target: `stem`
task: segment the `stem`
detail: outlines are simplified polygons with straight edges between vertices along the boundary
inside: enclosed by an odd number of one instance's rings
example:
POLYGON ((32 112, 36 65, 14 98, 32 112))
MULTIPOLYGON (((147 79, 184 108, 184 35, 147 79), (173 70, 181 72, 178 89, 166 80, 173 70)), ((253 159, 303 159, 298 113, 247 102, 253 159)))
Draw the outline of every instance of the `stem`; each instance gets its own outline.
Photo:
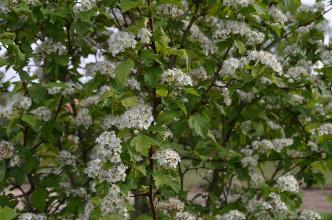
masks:
MULTIPOLYGON (((147 0, 149 13, 149 26, 153 37, 154 29, 154 22, 152 10, 152 4, 151 0, 147 0)), ((155 42, 154 40, 151 40, 151 46, 155 53, 157 53, 155 42)))
POLYGON ((152 145, 149 151, 149 160, 150 174, 150 181, 148 197, 149 199, 150 205, 153 215, 153 219, 156 220, 158 219, 157 212, 154 202, 153 185, 153 158, 152 160, 153 152, 153 148, 152 145))
MULTIPOLYGON (((183 49, 184 47, 184 43, 187 37, 190 32, 190 30, 195 21, 198 17, 199 4, 195 4, 195 9, 194 14, 191 19, 188 25, 183 33, 183 34, 180 40, 180 45, 179 49, 183 49)), ((175 65, 177 57, 176 55, 172 55, 170 58, 170 61, 169 68, 171 68, 175 65)))

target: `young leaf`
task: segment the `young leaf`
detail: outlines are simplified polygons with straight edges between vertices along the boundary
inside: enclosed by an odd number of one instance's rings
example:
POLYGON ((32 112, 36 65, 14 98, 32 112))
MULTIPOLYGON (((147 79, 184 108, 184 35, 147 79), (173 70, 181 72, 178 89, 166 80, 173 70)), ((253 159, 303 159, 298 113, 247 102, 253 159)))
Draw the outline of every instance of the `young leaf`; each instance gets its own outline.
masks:
POLYGON ((207 134, 208 133, 210 120, 208 117, 198 114, 195 115, 190 117, 189 120, 189 127, 194 130, 196 134, 204 138, 207 134))
POLYGON ((0 219, 3 220, 10 220, 14 219, 17 215, 16 211, 8 207, 0 207, 0 219))
POLYGON ((131 146, 135 147, 136 151, 140 153, 145 156, 148 156, 148 152, 151 146, 153 145, 157 145, 158 143, 154 140, 146 135, 140 134, 132 139, 130 143, 131 146))
POLYGON ((134 62, 129 58, 128 59, 124 61, 120 64, 117 67, 115 71, 115 78, 118 83, 125 83, 127 80, 131 70, 134 66, 134 62))

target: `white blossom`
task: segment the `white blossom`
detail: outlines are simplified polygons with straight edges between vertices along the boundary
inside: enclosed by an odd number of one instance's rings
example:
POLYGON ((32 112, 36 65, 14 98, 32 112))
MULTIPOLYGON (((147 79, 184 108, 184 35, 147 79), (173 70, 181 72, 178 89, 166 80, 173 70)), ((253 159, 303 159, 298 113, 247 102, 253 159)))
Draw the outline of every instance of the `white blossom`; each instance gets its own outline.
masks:
POLYGON ((2 161, 2 160, 11 158, 14 154, 14 145, 11 143, 7 141, 1 141, 0 144, 0 161, 2 161))
POLYGON ((75 167, 76 165, 76 157, 69 152, 70 151, 62 150, 59 154, 58 159, 61 165, 66 165, 75 167))
POLYGON ((320 220, 321 218, 320 214, 319 214, 316 212, 312 210, 308 209, 303 209, 300 214, 299 218, 301 219, 299 220, 320 220))
POLYGON ((226 6, 234 8, 242 7, 246 7, 250 6, 253 2, 252 0, 223 0, 223 5, 226 6))
POLYGON ((249 169, 249 174, 251 182, 253 187, 257 187, 256 188, 261 186, 261 183, 262 185, 264 181, 264 177, 254 169, 252 168, 249 169))
MULTIPOLYGON (((289 68, 286 74, 285 73, 285 77, 289 78, 289 80, 296 80, 300 79, 301 77, 309 75, 309 74, 306 68, 305 68, 301 66, 297 66, 289 68)), ((293 81, 289 81, 291 82, 293 81)))
POLYGON ((141 91, 139 90, 141 90, 140 85, 140 84, 135 77, 130 77, 127 81, 128 86, 133 90, 141 91))
POLYGON ((188 212, 177 212, 175 218, 175 220, 195 220, 197 219, 196 216, 188 212))
POLYGON ((90 202, 92 201, 88 201, 85 205, 84 207, 84 211, 82 217, 81 215, 80 220, 89 220, 90 218, 91 213, 94 208, 94 205, 90 202))
POLYGON ((123 31, 119 31, 117 32, 112 34, 109 39, 108 41, 109 49, 111 52, 113 56, 115 56, 121 52, 123 52, 128 48, 135 48, 137 43, 133 34, 123 31))
POLYGON ((41 120, 46 122, 50 120, 52 117, 52 112, 47 107, 41 106, 43 107, 39 107, 31 111, 31 113, 41 120))
POLYGON ((222 216, 220 219, 221 220, 244 220, 246 219, 245 215, 241 212, 237 210, 232 210, 222 216))
POLYGON ((152 108, 144 103, 141 103, 131 108, 124 112, 121 116, 115 117, 110 117, 106 119, 105 126, 109 128, 111 124, 115 126, 119 129, 128 128, 134 128, 142 130, 143 129, 148 129, 152 123, 154 119, 152 113, 152 108))
POLYGON ((46 220, 47 218, 46 216, 41 214, 27 213, 22 213, 24 214, 20 215, 18 219, 21 220, 46 220))
POLYGON ((176 68, 172 68, 174 69, 169 69, 164 72, 161 76, 161 79, 163 83, 171 85, 180 86, 178 87, 185 86, 192 86, 193 84, 192 80, 189 75, 186 74, 181 71, 183 70, 176 68))
POLYGON ((293 144, 293 139, 287 138, 281 138, 279 139, 274 139, 273 142, 273 147, 275 151, 279 152, 286 147, 287 147, 293 144))
POLYGON ((235 58, 230 58, 226 59, 223 63, 221 73, 223 75, 233 75, 241 65, 240 63, 241 61, 239 59, 235 58))
POLYGON ((241 163, 243 167, 247 167, 249 166, 256 167, 258 163, 257 161, 258 159, 258 155, 253 155, 255 156, 247 156, 241 159, 241 163))
POLYGON ((160 166, 161 166, 167 169, 175 169, 177 166, 181 161, 181 159, 178 153, 175 151, 171 149, 161 149, 163 150, 159 150, 154 153, 152 158, 157 160, 160 166))
MULTIPOLYGON (((218 50, 218 48, 216 45, 216 43, 203 33, 197 25, 193 24, 192 25, 190 29, 190 34, 193 39, 199 42, 204 54, 207 56, 211 54, 215 54, 218 50)), ((189 22, 190 21, 186 20, 184 22, 183 20, 184 26, 184 31, 188 28, 189 22)))
POLYGON ((292 175, 283 175, 285 176, 280 176, 277 180, 277 186, 283 191, 291 192, 294 193, 298 193, 299 191, 299 184, 295 177, 292 175))
POLYGON ((82 126, 86 129, 88 129, 93 123, 92 118, 90 114, 88 109, 84 108, 82 108, 78 113, 75 119, 75 121, 77 125, 78 126, 82 126))
POLYGON ((332 133, 332 123, 326 123, 322 125, 318 128, 317 132, 318 136, 329 135, 331 135, 332 133))
POLYGON ((120 153, 121 155, 122 150, 121 139, 117 137, 114 131, 105 131, 97 137, 96 140, 97 145, 95 147, 93 151, 94 151, 94 157, 99 159, 103 159, 111 161, 113 163, 117 163, 121 162, 120 153))
POLYGON ((148 44, 150 43, 150 38, 152 35, 152 33, 146 28, 141 28, 138 33, 137 36, 143 43, 148 44))
POLYGON ((125 205, 125 199, 121 194, 120 188, 116 185, 113 184, 109 189, 109 191, 106 197, 104 198, 103 199, 101 203, 101 211, 103 215, 110 214, 117 214, 123 216, 124 219, 127 219, 129 216, 128 211, 125 205))
POLYGON ((162 5, 158 5, 157 10, 160 13, 164 15, 167 15, 172 17, 173 18, 174 18, 180 17, 184 13, 182 9, 178 8, 176 5, 172 4, 160 4, 162 5))
POLYGON ((249 51, 248 54, 247 58, 250 60, 248 61, 252 61, 256 63, 260 63, 269 67, 274 71, 280 75, 282 74, 282 66, 279 62, 275 55, 271 54, 271 53, 266 51, 262 51, 252 50, 253 51, 249 51))
POLYGON ((286 204, 283 202, 278 194, 272 192, 272 193, 269 194, 270 199, 271 197, 271 202, 270 200, 272 207, 273 205, 273 210, 278 213, 284 215, 288 212, 288 208, 286 204))
POLYGON ((197 85, 198 83, 207 79, 207 74, 203 66, 201 66, 191 71, 190 74, 194 84, 197 85))
POLYGON ((166 215, 178 212, 182 212, 184 209, 184 203, 178 199, 173 197, 171 197, 166 201, 162 201, 157 204, 158 210, 160 210, 166 215))
POLYGON ((10 163, 11 168, 12 167, 19 166, 20 165, 22 161, 20 157, 17 155, 15 155, 11 158, 10 163))
POLYGON ((249 45, 253 45, 262 43, 264 40, 265 36, 263 33, 256 31, 252 30, 246 23, 237 21, 227 21, 222 27, 215 31, 214 35, 212 36, 215 38, 221 39, 225 39, 229 38, 233 35, 238 35, 247 39, 246 43, 249 45))
POLYGON ((112 78, 116 77, 115 76, 115 70, 117 66, 115 63, 108 61, 101 61, 103 62, 98 62, 93 64, 89 64, 87 68, 87 75, 93 77, 98 73, 102 74, 103 75, 108 76, 112 78))
POLYGON ((248 103, 253 102, 251 101, 255 98, 255 94, 251 92, 246 92, 241 90, 237 90, 238 93, 240 97, 240 100, 244 103, 248 103))
POLYGON ((284 24, 288 20, 286 15, 279 9, 276 6, 272 5, 269 9, 269 14, 274 20, 277 24, 284 24))
POLYGON ((96 0, 77 0, 75 3, 75 4, 73 9, 75 13, 79 13, 79 12, 91 10, 92 8, 96 6, 96 0))
POLYGON ((298 94, 291 94, 290 99, 294 104, 302 104, 304 101, 305 100, 304 97, 298 94))

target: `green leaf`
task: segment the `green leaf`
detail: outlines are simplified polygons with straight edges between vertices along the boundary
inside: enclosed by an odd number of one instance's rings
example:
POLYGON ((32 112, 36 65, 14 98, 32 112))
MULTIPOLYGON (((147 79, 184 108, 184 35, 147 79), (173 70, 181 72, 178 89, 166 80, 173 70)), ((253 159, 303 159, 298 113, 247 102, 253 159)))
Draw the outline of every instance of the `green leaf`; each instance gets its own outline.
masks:
POLYGON ((142 0, 121 0, 120 3, 121 12, 125 12, 134 8, 139 8, 144 6, 144 1, 142 0))
POLYGON ((129 97, 128 97, 124 99, 121 101, 122 105, 126 108, 132 107, 136 105, 138 103, 139 99, 137 96, 131 96, 129 97))
POLYGON ((7 65, 7 63, 6 59, 5 59, 2 57, 0 57, 0 67, 7 65))
POLYGON ((8 207, 0 207, 0 219, 3 220, 10 220, 14 219, 17 215, 16 211, 8 207))
POLYGON ((240 54, 244 54, 246 52, 246 48, 244 43, 242 41, 236 40, 235 39, 234 44, 237 48, 238 49, 240 54))
POLYGON ((130 143, 131 146, 135 147, 136 151, 140 153, 145 156, 148 156, 148 152, 152 145, 157 145, 158 143, 154 140, 146 135, 140 134, 132 139, 130 143))
POLYGON ((115 71, 115 78, 117 82, 121 83, 125 83, 127 80, 131 70, 134 66, 134 62, 129 58, 117 66, 116 70, 115 71))
POLYGON ((155 182, 155 184, 158 189, 164 186, 168 186, 169 187, 176 192, 179 192, 180 188, 180 184, 175 180, 173 179, 169 176, 165 174, 159 173, 154 173, 153 176, 153 178, 155 182))
POLYGON ((23 114, 22 121, 23 121, 30 125, 33 130, 38 131, 38 120, 36 116, 30 115, 25 114, 24 116, 23 114))
POLYGON ((161 97, 166 97, 168 95, 168 91, 167 88, 162 88, 164 87, 160 88, 156 90, 156 94, 161 97))
POLYGON ((207 135, 209 128, 210 119, 206 116, 201 115, 197 114, 195 115, 190 117, 189 120, 189 127, 194 130, 196 134, 204 138, 207 135))
POLYGON ((4 161, 1 161, 0 164, 0 186, 2 184, 5 178, 6 170, 6 166, 4 161))
POLYGON ((48 191, 44 188, 38 188, 34 190, 31 195, 31 205, 39 211, 42 212, 46 208, 48 195, 48 191))

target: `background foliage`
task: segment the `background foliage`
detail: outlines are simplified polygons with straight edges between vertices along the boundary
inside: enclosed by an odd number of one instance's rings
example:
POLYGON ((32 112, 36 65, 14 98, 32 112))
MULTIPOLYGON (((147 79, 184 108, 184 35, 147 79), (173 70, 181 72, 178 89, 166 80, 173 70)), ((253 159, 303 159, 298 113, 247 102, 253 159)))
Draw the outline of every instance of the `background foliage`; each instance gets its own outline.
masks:
POLYGON ((20 77, 18 82, 1 81, 0 138, 0 219, 170 219, 320 219, 315 212, 301 209, 301 194, 297 188, 324 184, 324 172, 332 168, 331 136, 332 132, 331 115, 332 62, 329 42, 324 41, 326 26, 323 15, 331 9, 319 1, 312 7, 302 6, 299 0, 184 0, 119 0, 80 1, 66 0, 13 0, 0 2, 0 34, 1 50, 0 65, 7 70, 14 70, 20 77), (196 171, 203 183, 197 187, 201 193, 192 196, 185 187, 188 174, 196 171))

